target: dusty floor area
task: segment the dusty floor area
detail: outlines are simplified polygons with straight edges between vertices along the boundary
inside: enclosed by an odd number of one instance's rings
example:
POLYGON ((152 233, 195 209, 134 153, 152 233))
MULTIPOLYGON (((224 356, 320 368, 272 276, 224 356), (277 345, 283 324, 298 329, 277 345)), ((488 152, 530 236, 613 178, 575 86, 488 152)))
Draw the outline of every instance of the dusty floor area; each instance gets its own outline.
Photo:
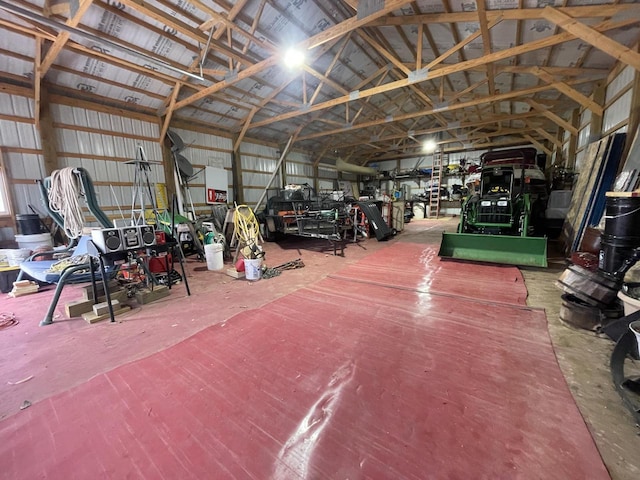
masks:
POLYGON ((549 330, 558 361, 581 412, 595 440, 602 457, 614 480, 631 480, 640 478, 640 429, 634 425, 634 419, 624 406, 612 383, 609 367, 609 360, 614 344, 609 338, 591 332, 567 326, 560 320, 561 292, 553 284, 565 267, 556 264, 547 269, 522 269, 528 292, 528 305, 544 308, 547 315, 549 330))

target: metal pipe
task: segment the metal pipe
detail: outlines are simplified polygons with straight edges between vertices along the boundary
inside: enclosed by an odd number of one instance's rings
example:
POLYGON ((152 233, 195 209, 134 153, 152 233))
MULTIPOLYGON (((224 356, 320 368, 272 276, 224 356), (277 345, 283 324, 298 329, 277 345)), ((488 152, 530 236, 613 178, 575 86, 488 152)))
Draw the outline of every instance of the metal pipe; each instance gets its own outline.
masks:
POLYGON ((3 0, 0 0, 0 8, 14 14, 40 23, 55 29, 67 31, 68 33, 78 35, 94 42, 108 46, 116 50, 142 58, 161 67, 189 77, 199 81, 206 81, 203 77, 176 67, 165 61, 131 48, 112 41, 70 26, 57 22, 33 12, 11 4, 3 0))

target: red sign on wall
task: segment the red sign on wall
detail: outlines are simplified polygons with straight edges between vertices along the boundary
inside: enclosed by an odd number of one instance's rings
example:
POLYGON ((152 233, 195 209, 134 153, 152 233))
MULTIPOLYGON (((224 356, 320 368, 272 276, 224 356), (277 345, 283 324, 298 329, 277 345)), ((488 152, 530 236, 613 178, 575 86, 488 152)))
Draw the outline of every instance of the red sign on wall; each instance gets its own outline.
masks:
POLYGON ((227 203, 227 191, 222 190, 218 190, 210 188, 207 188, 207 203, 227 203))

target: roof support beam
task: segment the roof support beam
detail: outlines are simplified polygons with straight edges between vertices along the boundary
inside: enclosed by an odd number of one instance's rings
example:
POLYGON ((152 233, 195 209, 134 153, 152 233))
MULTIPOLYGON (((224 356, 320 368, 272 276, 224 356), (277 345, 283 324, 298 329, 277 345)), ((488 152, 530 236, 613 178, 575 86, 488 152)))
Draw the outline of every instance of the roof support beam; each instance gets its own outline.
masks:
MULTIPOLYGON (((429 72, 429 80, 462 71, 532 51, 573 40, 573 35, 569 33, 563 33, 493 53, 482 57, 451 65, 447 65, 429 72)), ((346 103, 356 98, 360 99, 401 88, 415 83, 408 78, 404 78, 381 86, 351 93, 342 97, 338 97, 302 110, 290 112, 253 124, 252 127, 258 127, 307 114, 311 112, 332 107, 346 103)), ((637 19, 618 22, 604 22, 596 27, 600 31, 605 31, 632 23, 637 23, 637 19)), ((428 113, 435 113, 439 111, 460 108, 459 106, 449 106, 442 109, 433 109, 428 113)), ((566 89, 567 84, 560 82, 553 82, 553 86, 559 89, 566 89)), ((496 102, 498 97, 503 97, 504 93, 496 96, 496 102)), ((390 119, 394 121, 398 119, 390 119)))
POLYGON ((526 123, 529 127, 530 128, 536 132, 542 137, 549 141, 550 143, 554 144, 554 146, 560 149, 562 149, 562 142, 559 140, 553 135, 549 133, 545 130, 544 129, 532 126, 530 122, 526 122, 526 123))
MULTIPOLYGON (((40 72, 41 78, 45 76, 47 72, 69 39, 70 37, 70 33, 66 31, 62 31, 58 35, 56 39, 51 46, 41 64, 40 72)), ((66 25, 70 27, 77 27, 80 21, 93 2, 93 0, 78 0, 78 7, 72 17, 67 20, 66 25)))
MULTIPOLYGON (((478 18, 477 12, 469 11, 467 12, 459 12, 397 16, 393 17, 387 16, 369 22, 367 26, 390 26, 401 25, 441 23, 476 22, 478 18)), ((610 17, 627 12, 637 12, 637 4, 614 4, 610 5, 599 5, 562 7, 556 10, 572 17, 583 18, 597 18, 610 17)), ((535 8, 515 9, 493 10, 487 11, 487 20, 491 21, 499 16, 503 16, 504 20, 534 20, 545 19, 544 9, 535 8)))
POLYGON ((173 114, 175 103, 177 99, 181 86, 181 82, 176 82, 171 95, 169 104, 167 109, 165 113, 165 117, 161 129, 161 134, 160 132, 159 142, 162 143, 167 132, 169 128, 170 122, 173 114))
MULTIPOLYGON (((528 112, 523 114, 504 115, 492 116, 479 121, 469 121, 460 123, 459 128, 469 128, 489 124, 494 124, 502 122, 524 120, 539 115, 534 112, 528 112)), ((420 130, 414 132, 414 136, 418 136, 450 131, 453 128, 450 126, 442 126, 438 127, 420 130)), ((406 134, 401 135, 397 134, 391 134, 393 135, 379 136, 378 141, 381 142, 392 141, 405 138, 406 134)), ((361 145, 365 140, 360 140, 341 145, 344 147, 348 147, 361 145)), ((306 137, 299 137, 300 142, 308 138, 306 137)))
POLYGON ((34 117, 36 129, 40 130, 40 118, 41 96, 41 75, 40 73, 41 69, 42 37, 36 37, 35 40, 34 75, 33 79, 34 83, 34 117))
MULTIPOLYGON (((410 0, 387 0, 383 8, 366 17, 359 19, 352 17, 334 26, 329 28, 305 41, 297 46, 304 48, 312 49, 348 33, 371 21, 388 14, 390 12, 410 2, 410 0)), ((280 55, 274 55, 268 58, 250 66, 240 72, 232 78, 226 79, 208 87, 184 99, 176 104, 176 109, 182 108, 251 76, 277 64, 280 60, 280 55)))
POLYGON ((640 71, 640 53, 634 51, 573 18, 568 14, 549 6, 542 9, 544 18, 554 23, 563 29, 600 50, 610 55, 616 59, 640 71))
POLYGON ((546 153, 547 155, 551 155, 552 153, 549 149, 540 142, 533 138, 531 135, 526 134, 522 136, 529 141, 539 149, 546 153))
POLYGON ((603 112, 603 107, 593 100, 585 96, 568 85, 563 82, 556 82, 552 75, 551 75, 542 68, 536 68, 533 73, 542 80, 550 84, 555 82, 556 86, 556 89, 575 101, 580 105, 590 110, 598 116, 602 116, 603 112))
MULTIPOLYGON (((439 110, 431 108, 419 111, 388 118, 374 120, 346 128, 322 132, 304 137, 306 139, 318 138, 329 135, 344 133, 348 131, 382 125, 392 122, 407 120, 435 113, 439 110)), ((551 89, 554 85, 544 85, 523 90, 509 92, 493 96, 488 96, 454 104, 448 106, 447 111, 452 111, 492 102, 505 100, 533 94, 551 89)))
MULTIPOLYGON (((485 4, 485 0, 476 0, 477 11, 480 27, 480 31, 482 35, 483 47, 483 52, 485 56, 491 54, 491 38, 487 18, 485 4)), ((492 63, 488 63, 486 66, 486 71, 487 75, 489 92, 491 95, 495 95, 494 67, 492 63)))
POLYGON ((578 135, 578 130, 575 126, 568 122, 549 110, 539 103, 532 99, 525 99, 524 101, 531 106, 534 110, 539 112, 547 118, 570 133, 574 136, 578 135))

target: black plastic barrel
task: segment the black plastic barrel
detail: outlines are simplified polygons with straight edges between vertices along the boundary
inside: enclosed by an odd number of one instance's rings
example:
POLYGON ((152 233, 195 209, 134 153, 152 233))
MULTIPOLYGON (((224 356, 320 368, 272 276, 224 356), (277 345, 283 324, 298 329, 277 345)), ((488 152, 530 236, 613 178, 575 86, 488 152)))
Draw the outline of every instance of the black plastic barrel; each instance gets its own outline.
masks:
POLYGON ((620 238, 633 237, 640 238, 640 197, 606 197, 605 227, 604 234, 620 238))
POLYGON ((40 220, 37 214, 16 214, 16 221, 19 233, 22 235, 31 235, 38 234, 42 232, 41 227, 40 220))
POLYGON ((633 255, 635 248, 640 247, 640 237, 617 237, 613 235, 601 234, 601 250, 600 250, 598 266, 600 271, 613 274, 622 266, 625 260, 633 255))

